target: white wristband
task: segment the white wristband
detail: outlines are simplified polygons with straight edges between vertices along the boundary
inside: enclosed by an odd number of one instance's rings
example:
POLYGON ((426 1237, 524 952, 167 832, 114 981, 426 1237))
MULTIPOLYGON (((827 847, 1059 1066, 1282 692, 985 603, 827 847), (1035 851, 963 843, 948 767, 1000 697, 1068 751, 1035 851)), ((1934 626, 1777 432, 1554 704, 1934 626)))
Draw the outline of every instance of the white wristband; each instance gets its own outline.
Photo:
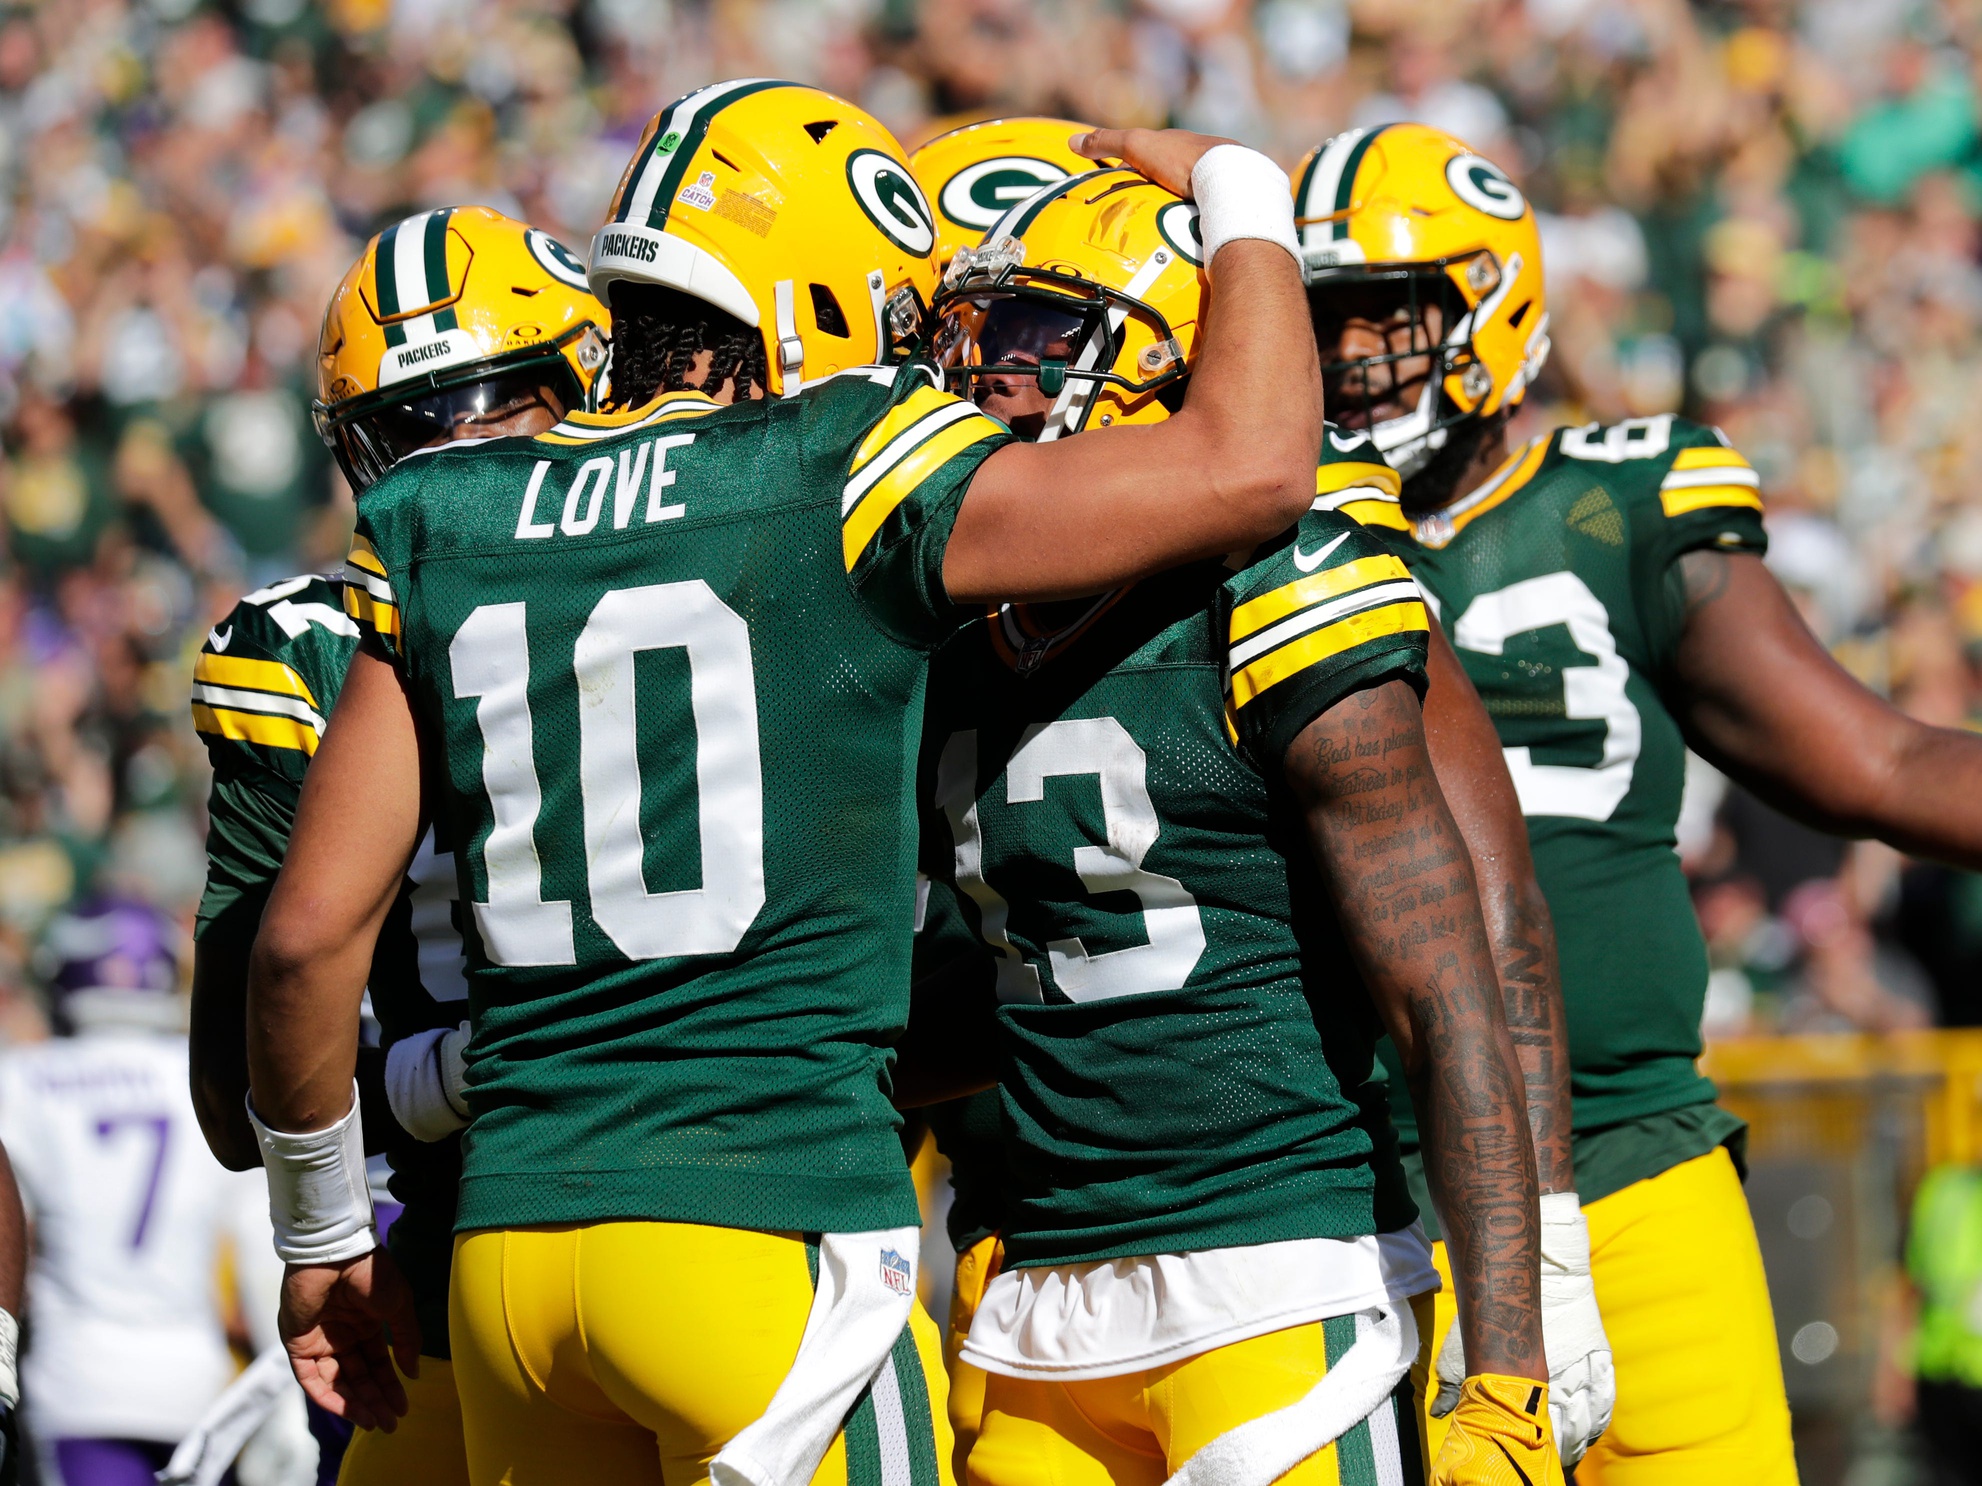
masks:
POLYGON ((1587 1275, 1590 1268, 1590 1249, 1587 1225, 1576 1192, 1541 1194, 1539 1202, 1540 1242, 1544 1271, 1551 1269, 1587 1275))
POLYGON ((338 1262, 365 1254, 378 1247, 366 1167, 357 1086, 354 1079, 351 1108, 343 1118, 320 1131, 292 1133, 267 1128, 249 1102, 247 1112, 263 1154, 277 1255, 290 1264, 321 1264, 338 1262))
POLYGON ((1257 239, 1280 244, 1300 265, 1301 255, 1294 223, 1291 183, 1285 173, 1266 156, 1241 145, 1215 145, 1200 158, 1192 173, 1192 190, 1198 209, 1198 229, 1207 266, 1213 263, 1218 249, 1234 239, 1257 239))
POLYGON ((465 1022, 455 1029, 435 1028, 400 1039, 387 1050, 384 1081, 389 1104, 398 1123, 419 1141, 438 1141, 466 1126, 469 1115, 463 1092, 465 1069, 463 1052, 470 1025, 465 1022))
POLYGON ((17 1353, 19 1329, 16 1317, 0 1308, 0 1403, 9 1409, 17 1407, 20 1398, 17 1370, 17 1353))

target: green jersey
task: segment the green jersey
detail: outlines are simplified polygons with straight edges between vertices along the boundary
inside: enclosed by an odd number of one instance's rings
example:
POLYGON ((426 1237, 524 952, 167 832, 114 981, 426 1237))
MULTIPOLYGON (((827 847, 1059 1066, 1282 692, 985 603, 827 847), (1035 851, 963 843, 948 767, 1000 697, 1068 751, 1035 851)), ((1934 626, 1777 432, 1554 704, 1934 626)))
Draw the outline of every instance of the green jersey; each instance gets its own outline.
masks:
MULTIPOLYGON (((1665 696, 1685 611, 1676 558, 1697 548, 1761 553, 1766 546, 1756 474, 1715 430, 1668 416, 1558 430, 1516 451, 1490 479, 1456 503, 1394 534, 1411 570, 1438 606, 1440 618, 1500 735, 1530 832, 1537 876, 1553 915, 1570 1044, 1578 1190, 1586 1202, 1703 1153, 1740 1128, 1732 1117, 1710 1109, 1715 1089, 1696 1069, 1707 968, 1704 945, 1673 843, 1684 774, 1685 743, 1665 696)), ((1400 1078, 1394 1079, 1394 1115, 1409 1142, 1415 1123, 1400 1078)))
POLYGON ((795 1231, 859 1231, 913 1224, 919 1217, 888 1094, 890 1047, 906 1021, 915 864, 914 771, 929 653, 959 622, 941 584, 942 555, 970 477, 1009 433, 911 368, 846 373, 793 397, 720 407, 697 394, 672 394, 631 415, 574 418, 540 437, 440 448, 405 461, 366 495, 347 573, 347 603, 368 646, 400 667, 442 764, 436 807, 458 851, 473 1016, 459 1229, 639 1218, 795 1231))
MULTIPOLYGON (((997 1090, 988 1088, 976 1094, 932 1105, 923 1110, 938 1148, 950 1164, 951 1201, 945 1218, 952 1247, 960 1254, 1001 1227, 1004 1204, 1002 1193, 1003 1139, 997 1090)), ((943 994, 988 994, 994 971, 989 952, 964 912, 952 882, 922 877, 912 959, 912 975, 919 988, 933 972, 943 972, 943 994)))
MULTIPOLYGON (((195 934, 204 940, 226 937, 244 949, 251 944, 287 848, 304 772, 316 749, 358 643, 357 627, 345 612, 341 580, 303 575, 248 594, 210 634, 196 661, 191 711, 214 770, 209 806, 208 877, 195 934)), ((461 938, 454 921, 454 863, 429 832, 380 934, 367 988, 384 1047, 416 1032, 457 1025, 466 1014, 461 938)), ((427 1351, 447 1357, 447 1292, 460 1155, 458 1136, 431 1143, 417 1140, 391 1121, 386 1142, 391 1194, 404 1208, 388 1230, 387 1244, 412 1286, 427 1351)))
MULTIPOLYGON (((1005 1146, 998 1225, 1011 1264, 1042 1265, 1397 1230, 1413 1218, 1372 1057, 1379 1023, 1349 958, 1280 775, 1286 746, 1310 722, 1354 691, 1397 677, 1422 687, 1427 616, 1403 564, 1343 513, 1318 509, 1240 568, 1199 563, 1087 606, 1049 634, 1039 614, 1009 610, 963 632, 940 653, 933 675, 924 760, 925 860, 933 874, 953 874, 979 932, 995 953, 1005 1146)), ((1360 463, 1354 476, 1323 469, 1324 488, 1391 472, 1360 463)))

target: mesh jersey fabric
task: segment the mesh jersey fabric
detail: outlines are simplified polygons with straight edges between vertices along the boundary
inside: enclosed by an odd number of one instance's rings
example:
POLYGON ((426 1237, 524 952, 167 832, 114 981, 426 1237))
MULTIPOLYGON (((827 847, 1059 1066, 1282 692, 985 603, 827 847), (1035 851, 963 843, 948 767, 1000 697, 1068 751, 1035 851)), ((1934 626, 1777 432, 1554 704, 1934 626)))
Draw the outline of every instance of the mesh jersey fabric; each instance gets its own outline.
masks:
POLYGON ((1003 1231, 1008 1265, 1042 1265, 1394 1230, 1412 1219, 1372 1057, 1378 1022, 1344 948, 1303 835, 1291 826, 1278 765, 1288 739, 1346 695, 1394 677, 1423 688, 1425 611, 1401 564, 1345 514, 1318 509, 1236 571, 1205 563, 1135 586, 1094 616, 1076 611, 1061 640, 1012 648, 1006 620, 1041 631, 1040 614, 1000 615, 959 635, 936 659, 922 769, 925 869, 959 882, 966 915, 995 952, 1002 1045, 1003 1213, 978 1219, 1003 1231))
MULTIPOLYGON (((195 662, 194 722, 215 771, 209 801, 208 880, 195 927, 197 939, 229 939, 246 954, 289 843, 302 780, 357 649, 357 627, 345 612, 341 580, 303 575, 248 594, 211 632, 195 662)), ((388 1231, 387 1245, 413 1288, 427 1352, 447 1356, 447 1287, 460 1156, 460 1137, 422 1143, 388 1120, 389 1189, 404 1210, 388 1231)), ((408 880, 381 928, 367 985, 384 1047, 424 1029, 456 1026, 466 1010, 451 987, 424 983, 419 933, 458 944, 458 929, 408 880)))
POLYGON ((672 394, 625 416, 575 415, 547 434, 423 453, 374 486, 358 519, 346 596, 365 643, 403 668, 421 724, 445 758, 437 810, 458 842, 474 1033, 467 1052, 470 1108, 459 1229, 642 1218, 788 1231, 864 1231, 917 1221, 888 1093, 888 1051, 906 1019, 914 867, 913 764, 930 649, 961 620, 941 586, 942 554, 970 476, 1010 435, 914 367, 843 374, 791 398, 719 407, 697 394, 672 394))
MULTIPOLYGON (((1502 739, 1527 818, 1536 870, 1554 919, 1568 1027, 1575 1126, 1581 1135, 1714 1100, 1714 1086, 1696 1070, 1707 968, 1705 948, 1673 844, 1684 774, 1685 741, 1662 692, 1686 616, 1676 560, 1694 549, 1762 553, 1767 548, 1755 473, 1715 429, 1666 416, 1558 430, 1515 452, 1493 478, 1410 533, 1386 532, 1429 594, 1502 739)), ((1407 1142, 1415 1142, 1415 1120, 1387 1040, 1394 1117, 1407 1142)), ((1603 1162, 1621 1186, 1672 1164, 1647 1155, 1629 1169, 1603 1162)), ((1698 1155, 1697 1143, 1676 1130, 1672 1162, 1698 1155)))

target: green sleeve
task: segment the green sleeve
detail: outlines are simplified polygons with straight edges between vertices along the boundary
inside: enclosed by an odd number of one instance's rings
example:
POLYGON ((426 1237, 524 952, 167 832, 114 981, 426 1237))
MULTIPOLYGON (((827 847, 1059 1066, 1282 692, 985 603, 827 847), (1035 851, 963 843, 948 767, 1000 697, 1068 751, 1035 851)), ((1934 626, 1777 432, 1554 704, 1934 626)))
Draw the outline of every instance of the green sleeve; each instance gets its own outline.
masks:
POLYGON ((395 587, 408 565, 403 534, 408 523, 399 508, 405 496, 417 493, 428 461, 407 461, 371 488, 360 507, 344 571, 344 604, 347 615, 357 624, 359 648, 396 665, 404 665, 403 632, 399 594, 395 587))
POLYGON ((845 387, 827 387, 808 412, 807 446, 821 477, 841 492, 841 556, 860 603, 885 634, 915 649, 931 649, 969 616, 950 601, 942 577, 944 555, 961 503, 980 464, 1013 437, 1001 423, 940 388, 932 369, 910 366, 868 377, 849 373, 845 387))
POLYGON ((1679 557, 1699 549, 1764 554, 1768 546, 1757 472, 1715 429, 1674 419, 1668 449, 1655 461, 1630 499, 1635 584, 1653 655, 1662 663, 1670 658, 1683 629, 1686 609, 1684 589, 1674 568, 1679 557))
POLYGON ((195 935, 202 938, 213 924, 241 904, 253 905, 247 919, 250 934, 260 918, 260 907, 280 869, 293 824, 297 795, 274 779, 216 776, 209 796, 208 879, 198 910, 195 935))
POLYGON ((1227 649, 1227 724, 1231 735, 1263 772, 1276 770, 1289 744, 1305 727, 1345 697, 1389 679, 1404 679, 1423 695, 1428 634, 1424 598, 1402 562, 1382 541, 1342 511, 1310 510, 1296 529, 1226 584, 1223 622, 1227 649))

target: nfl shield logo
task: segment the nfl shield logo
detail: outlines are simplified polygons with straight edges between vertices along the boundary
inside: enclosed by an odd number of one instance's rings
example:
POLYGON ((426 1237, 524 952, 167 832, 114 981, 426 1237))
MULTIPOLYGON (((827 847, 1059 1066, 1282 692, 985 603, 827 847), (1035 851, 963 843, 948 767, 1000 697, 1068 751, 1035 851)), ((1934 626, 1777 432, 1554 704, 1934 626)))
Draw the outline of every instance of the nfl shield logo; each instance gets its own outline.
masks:
POLYGON ((884 1284, 896 1294, 907 1296, 913 1293, 912 1265, 909 1261, 893 1249, 884 1249, 880 1254, 880 1276, 884 1284))

